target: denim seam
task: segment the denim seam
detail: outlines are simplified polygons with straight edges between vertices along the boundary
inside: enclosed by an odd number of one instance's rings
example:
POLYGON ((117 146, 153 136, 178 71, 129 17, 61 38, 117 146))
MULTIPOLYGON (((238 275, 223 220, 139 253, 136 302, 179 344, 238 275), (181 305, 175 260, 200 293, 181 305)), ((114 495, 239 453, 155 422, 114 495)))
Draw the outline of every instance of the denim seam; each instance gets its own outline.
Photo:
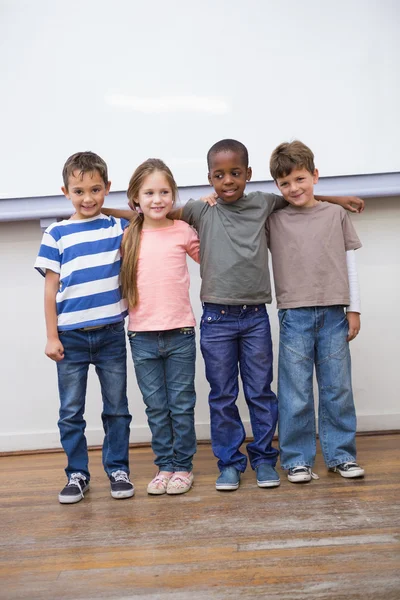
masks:
POLYGON ((314 362, 314 359, 300 353, 294 350, 288 346, 283 343, 281 339, 280 342, 280 344, 287 350, 293 354, 302 358, 303 359, 314 362))
POLYGON ((316 361, 316 365, 320 365, 328 361, 332 358, 334 358, 343 351, 346 347, 347 343, 346 343, 342 346, 341 346, 339 350, 332 354, 330 354, 326 357, 320 360, 321 361, 316 361))

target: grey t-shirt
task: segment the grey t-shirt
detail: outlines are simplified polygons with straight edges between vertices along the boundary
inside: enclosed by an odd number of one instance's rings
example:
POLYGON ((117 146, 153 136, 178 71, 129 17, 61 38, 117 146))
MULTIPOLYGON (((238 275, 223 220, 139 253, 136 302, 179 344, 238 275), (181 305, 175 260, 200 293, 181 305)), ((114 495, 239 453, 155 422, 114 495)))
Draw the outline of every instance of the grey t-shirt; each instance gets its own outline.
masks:
POLYGON ((291 205, 269 217, 266 228, 272 259, 277 303, 278 309, 316 306, 349 305, 349 286, 346 259, 346 251, 360 248, 361 244, 346 210, 337 205, 321 202, 310 208, 299 208, 291 205))
POLYGON ((201 300, 205 302, 233 305, 271 303, 271 289, 268 265, 268 252, 265 231, 266 220, 273 211, 288 206, 281 196, 259 192, 255 192, 244 196, 232 204, 217 198, 217 205, 212 207, 200 200, 190 200, 183 208, 183 219, 197 230, 200 240, 200 271, 202 279, 201 300))

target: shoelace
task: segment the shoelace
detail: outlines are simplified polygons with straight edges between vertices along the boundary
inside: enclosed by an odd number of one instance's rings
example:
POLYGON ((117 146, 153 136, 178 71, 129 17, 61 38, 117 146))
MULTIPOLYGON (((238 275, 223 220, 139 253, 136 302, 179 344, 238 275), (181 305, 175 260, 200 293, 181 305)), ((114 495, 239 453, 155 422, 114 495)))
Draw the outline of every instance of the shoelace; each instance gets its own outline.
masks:
POLYGON ((358 463, 354 462, 344 462, 342 466, 342 470, 348 471, 351 467, 359 468, 359 467, 358 463))
POLYGON ((294 475, 297 472, 302 472, 305 470, 310 474, 312 479, 316 480, 319 479, 319 476, 315 473, 312 471, 310 467, 295 467, 291 469, 294 475))
POLYGON ((111 474, 114 478, 116 482, 118 481, 122 481, 126 483, 130 483, 129 478, 126 472, 122 471, 123 470, 119 470, 115 472, 114 472, 111 474))
POLYGON ((84 498, 83 489, 83 487, 86 481, 86 477, 80 473, 72 473, 70 477, 67 485, 70 486, 77 486, 80 491, 81 497, 84 498))

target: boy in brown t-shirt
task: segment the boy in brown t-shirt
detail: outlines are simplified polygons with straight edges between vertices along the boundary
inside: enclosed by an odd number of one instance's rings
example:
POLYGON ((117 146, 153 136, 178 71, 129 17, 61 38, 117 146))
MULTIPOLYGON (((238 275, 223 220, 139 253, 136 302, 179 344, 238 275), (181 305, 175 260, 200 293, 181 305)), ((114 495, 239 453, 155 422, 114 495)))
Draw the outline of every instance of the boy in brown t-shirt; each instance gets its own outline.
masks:
POLYGON ((300 141, 280 144, 272 154, 270 164, 271 175, 289 206, 270 215, 266 226, 269 247, 271 251, 280 326, 280 342, 278 376, 279 440, 282 467, 288 470, 288 480, 294 483, 311 481, 315 476, 312 472, 316 451, 316 440, 313 386, 313 370, 315 365, 319 391, 319 436, 325 463, 329 469, 347 478, 362 477, 365 471, 356 463, 356 417, 352 391, 349 343, 360 331, 360 306, 354 253, 361 245, 348 214, 338 205, 318 202, 314 196, 313 188, 318 179, 312 151, 300 141))

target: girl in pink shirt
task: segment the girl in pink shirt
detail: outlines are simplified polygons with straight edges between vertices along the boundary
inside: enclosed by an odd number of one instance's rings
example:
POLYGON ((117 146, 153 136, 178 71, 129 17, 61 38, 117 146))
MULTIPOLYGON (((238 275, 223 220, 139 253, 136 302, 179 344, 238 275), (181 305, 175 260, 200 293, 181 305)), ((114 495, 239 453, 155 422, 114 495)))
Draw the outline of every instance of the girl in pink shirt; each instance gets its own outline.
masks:
POLYGON ((122 246, 123 260, 121 275, 123 291, 129 305, 129 322, 128 333, 137 381, 145 402, 148 421, 152 434, 152 445, 158 472, 147 488, 148 494, 180 494, 188 491, 193 483, 192 460, 196 450, 196 440, 194 422, 195 391, 194 384, 196 348, 195 343, 195 320, 189 298, 189 275, 186 262, 187 254, 199 263, 199 240, 194 230, 184 222, 171 220, 167 216, 173 207, 176 199, 177 187, 171 171, 160 159, 149 159, 139 166, 132 175, 127 193, 130 207, 137 211, 125 233, 122 246))

